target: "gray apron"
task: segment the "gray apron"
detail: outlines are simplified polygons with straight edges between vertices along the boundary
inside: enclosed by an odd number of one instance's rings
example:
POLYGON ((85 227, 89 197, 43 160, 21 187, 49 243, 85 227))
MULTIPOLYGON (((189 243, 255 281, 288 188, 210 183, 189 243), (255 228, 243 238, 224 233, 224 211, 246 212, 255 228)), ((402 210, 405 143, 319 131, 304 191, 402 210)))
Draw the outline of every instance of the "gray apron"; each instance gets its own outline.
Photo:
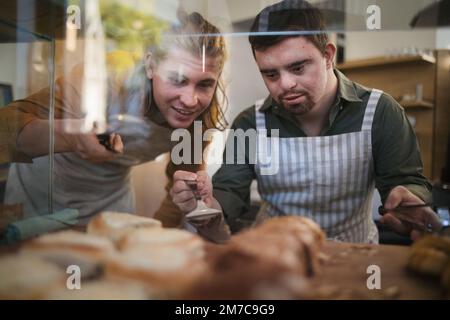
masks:
MULTIPOLYGON (((328 238, 339 241, 352 242, 378 243, 378 232, 372 218, 372 199, 375 185, 373 167, 371 132, 373 118, 379 98, 382 92, 374 89, 371 93, 364 115, 361 131, 331 136, 258 139, 257 150, 258 155, 255 167, 258 184, 258 190, 262 199, 262 204, 255 223, 274 216, 291 215, 304 216, 313 219, 326 233, 328 238), (275 154, 271 154, 269 163, 260 159, 260 150, 270 150, 270 146, 262 144, 270 143, 273 147, 273 139, 278 139, 279 143, 275 154), (278 161, 278 172, 274 174, 264 174, 268 166, 273 166, 273 161, 278 161)), ((263 100, 257 102, 255 106, 257 134, 266 134, 265 114, 260 111, 263 100)))

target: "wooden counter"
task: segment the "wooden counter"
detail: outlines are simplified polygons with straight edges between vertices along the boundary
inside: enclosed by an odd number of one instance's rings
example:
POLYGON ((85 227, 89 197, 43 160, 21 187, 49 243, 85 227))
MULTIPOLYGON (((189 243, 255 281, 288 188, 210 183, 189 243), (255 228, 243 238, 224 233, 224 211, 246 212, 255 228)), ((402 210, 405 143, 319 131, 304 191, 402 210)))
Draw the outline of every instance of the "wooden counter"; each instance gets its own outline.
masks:
MULTIPOLYGON (((356 299, 443 299, 444 295, 439 284, 439 280, 418 275, 408 270, 406 266, 410 250, 408 246, 354 244, 347 243, 327 242, 324 248, 324 261, 319 273, 311 280, 314 288, 323 288, 324 292, 335 291, 341 295, 326 293, 320 298, 356 299), (381 289, 368 290, 367 285, 367 280, 371 274, 367 274, 367 268, 373 264, 380 268, 381 280, 381 289)), ((0 247, 0 256, 18 251, 20 247, 17 245, 9 247, 0 247)), ((216 254, 221 251, 222 245, 207 245, 209 254, 216 254)))
POLYGON ((444 296, 439 284, 439 279, 435 279, 418 275, 408 270, 406 266, 411 248, 407 246, 383 245, 370 245, 328 242, 324 248, 324 252, 328 257, 325 261, 322 267, 322 272, 313 280, 316 285, 330 285, 335 286, 343 290, 349 290, 356 294, 356 297, 366 298, 409 299, 442 299, 444 296), (367 287, 367 280, 373 272, 367 274, 367 268, 371 265, 375 265, 380 268, 381 280, 381 290, 374 289, 370 291, 367 287))

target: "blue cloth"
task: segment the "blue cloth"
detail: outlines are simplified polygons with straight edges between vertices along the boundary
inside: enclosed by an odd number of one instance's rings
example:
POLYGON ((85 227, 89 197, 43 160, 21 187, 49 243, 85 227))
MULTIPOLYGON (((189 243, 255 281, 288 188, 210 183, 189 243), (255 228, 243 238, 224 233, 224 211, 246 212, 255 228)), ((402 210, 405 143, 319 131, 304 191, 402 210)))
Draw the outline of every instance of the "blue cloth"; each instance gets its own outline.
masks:
POLYGON ((34 217, 10 223, 6 228, 4 234, 0 240, 0 244, 4 245, 8 245, 32 238, 42 234, 68 228, 75 226, 78 223, 79 211, 75 209, 71 209, 67 208, 52 214, 34 217))

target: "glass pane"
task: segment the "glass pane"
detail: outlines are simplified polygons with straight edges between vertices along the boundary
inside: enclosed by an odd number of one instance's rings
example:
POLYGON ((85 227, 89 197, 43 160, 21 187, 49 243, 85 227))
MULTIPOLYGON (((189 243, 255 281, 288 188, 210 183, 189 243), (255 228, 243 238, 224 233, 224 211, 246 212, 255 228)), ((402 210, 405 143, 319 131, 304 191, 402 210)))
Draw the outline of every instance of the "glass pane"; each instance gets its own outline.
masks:
MULTIPOLYGON (((13 173, 34 189, 17 191, 24 199, 4 198, 4 203, 24 205, 24 217, 59 213, 77 216, 73 223, 84 228, 90 219, 102 211, 109 210, 153 216, 166 196, 175 170, 182 168, 196 172, 202 163, 211 177, 222 164, 222 155, 228 130, 212 130, 203 136, 205 129, 227 129, 240 113, 271 92, 249 45, 249 36, 264 37, 277 37, 286 33, 284 20, 267 28, 250 29, 257 13, 278 1, 177 1, 102 0, 98 1, 51 1, 45 10, 38 3, 27 7, 24 1, 13 1, 10 10, 12 18, 7 15, 2 16, 2 62, 5 66, 3 104, 22 98, 22 103, 41 90, 46 94, 38 97, 39 117, 47 131, 33 134, 32 125, 23 126, 16 140, 5 130, 5 139, 9 144, 5 157, 3 180, 15 181, 6 177, 13 173), (185 48, 194 37, 200 39, 197 28, 183 29, 188 19, 204 19, 216 26, 203 41, 223 38, 227 51, 227 58, 224 64, 220 51, 212 60, 204 44, 185 48), (22 148, 31 148, 9 169, 8 152, 16 152, 22 148), (186 107, 195 97, 201 110, 186 107), (215 90, 215 82, 220 79, 226 85, 215 90), (29 130, 33 139, 23 138, 29 130), (174 43, 183 50, 171 50, 174 43), (31 145, 19 145, 25 139, 31 145), (20 170, 28 170, 26 179, 20 170), (22 163, 33 158, 33 164, 22 163), (197 11, 201 16, 188 15, 197 11), (213 140, 205 150, 211 135, 213 140), (211 108, 213 100, 218 108, 211 108)), ((443 175, 448 171, 448 126, 445 108, 447 82, 445 70, 448 51, 448 22, 444 14, 446 4, 432 0, 400 1, 337 1, 311 1, 323 12, 328 39, 336 47, 332 59, 333 67, 351 80, 370 88, 377 88, 387 93, 405 109, 405 123, 413 127, 420 148, 424 175, 431 181, 444 181, 443 175)), ((294 27, 286 32, 302 36, 318 35, 323 31, 304 28, 300 30, 294 27)), ((39 122, 25 112, 22 118, 14 120, 15 125, 26 121, 37 126, 39 122)), ((276 18, 278 7, 262 19, 267 23, 276 18)), ((260 199, 254 190, 250 197, 259 203, 260 199)))
MULTIPOLYGON (((449 224, 450 195, 450 0, 10 0, 0 2, 0 298, 3 292, 2 281, 16 265, 26 265, 10 283, 15 285, 30 274, 28 262, 48 264, 42 268, 51 272, 55 267, 59 292, 40 288, 36 294, 7 290, 6 298, 71 297, 69 282, 60 281, 70 273, 67 267, 82 267, 83 285, 108 284, 107 291, 134 298, 132 284, 124 282, 118 285, 125 290, 109 290, 112 281, 98 270, 129 270, 127 277, 149 272, 151 298, 171 297, 178 288, 178 276, 186 280, 186 270, 195 270, 204 243, 186 232, 195 233, 213 242, 227 242, 230 229, 234 234, 272 216, 302 215, 315 221, 329 241, 411 245, 410 236, 398 235, 380 223, 379 209, 397 185, 409 190, 403 202, 427 202, 416 207, 397 208, 397 216, 405 225, 427 232, 430 224, 408 220, 412 214, 433 208, 444 226, 449 224), (170 241, 173 230, 150 236, 150 244, 135 246, 130 234, 153 233, 145 228, 159 226, 184 229, 188 241, 165 246, 159 242, 170 241), (134 267, 149 262, 150 267, 163 265, 161 279, 168 279, 166 264, 171 267, 184 259, 177 254, 187 248, 186 265, 174 272, 174 290, 166 292, 154 270, 137 270, 134 267), (4 267, 3 252, 31 249, 23 255, 11 255, 11 264, 4 267), (37 258, 28 253, 34 249, 41 255, 37 258)), ((291 258, 285 259, 288 269, 297 262, 299 248, 304 251, 318 236, 297 239, 288 235, 274 251, 291 258), (297 240, 304 243, 291 253, 285 245, 297 240)), ((310 249, 298 266, 310 278, 318 255, 310 249)), ((217 261, 227 261, 241 255, 237 251, 217 261)), ((328 247, 345 249, 344 256, 350 253, 346 243, 328 247)), ((418 298, 401 291, 401 298, 418 298)), ((240 272, 245 263, 229 264, 238 266, 240 272)), ((260 273, 249 270, 249 278, 260 273)), ((426 286, 424 297, 433 290, 426 286)), ((310 221, 303 228, 309 232, 310 221)))
MULTIPOLYGON (((1 85, 0 101, 1 129, 0 138, 1 142, 0 181, 0 228, 2 236, 2 241, 8 242, 18 240, 21 236, 14 232, 18 229, 10 224, 20 221, 26 221, 32 217, 51 214, 52 210, 51 187, 51 156, 48 156, 51 149, 49 125, 52 121, 49 112, 41 114, 40 108, 52 109, 52 84, 54 64, 53 49, 53 41, 49 35, 45 35, 42 30, 29 23, 30 13, 39 8, 21 1, 4 4, 0 20, 0 45, 1 57, 0 61, 2 70, 0 81, 1 85), (30 120, 26 113, 37 115, 48 123, 41 135, 34 136, 29 142, 42 152, 39 157, 31 158, 26 151, 17 145, 19 141, 18 136, 24 127, 30 120), (28 201, 27 197, 30 193, 34 197, 34 201, 28 201)), ((37 227, 32 223, 23 226, 22 232, 32 236, 37 227)), ((46 17, 51 16, 51 12, 46 12, 46 17)))

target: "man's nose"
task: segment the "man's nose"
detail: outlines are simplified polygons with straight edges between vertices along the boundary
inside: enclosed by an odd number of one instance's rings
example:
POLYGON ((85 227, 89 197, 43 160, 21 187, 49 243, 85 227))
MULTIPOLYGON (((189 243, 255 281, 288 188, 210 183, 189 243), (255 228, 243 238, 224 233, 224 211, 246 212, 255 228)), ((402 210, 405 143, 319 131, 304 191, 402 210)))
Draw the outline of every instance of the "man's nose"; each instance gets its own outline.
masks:
POLYGON ((286 73, 281 73, 280 78, 280 84, 282 89, 286 91, 288 91, 292 89, 296 86, 296 80, 294 75, 284 72, 286 73))
POLYGON ((195 107, 198 103, 198 97, 196 92, 194 88, 192 88, 186 87, 181 94, 180 99, 184 106, 185 105, 187 107, 195 107))

